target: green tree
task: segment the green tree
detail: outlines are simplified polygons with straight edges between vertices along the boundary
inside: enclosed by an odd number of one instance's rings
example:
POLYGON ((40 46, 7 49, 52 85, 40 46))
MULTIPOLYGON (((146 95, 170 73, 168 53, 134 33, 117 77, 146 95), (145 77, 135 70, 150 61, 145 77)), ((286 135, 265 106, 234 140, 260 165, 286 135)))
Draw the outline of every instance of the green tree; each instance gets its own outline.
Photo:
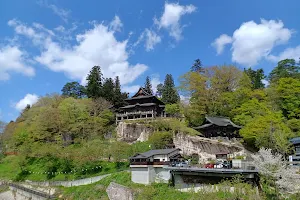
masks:
POLYGON ((275 83, 276 82, 281 78, 289 78, 287 77, 294 78, 300 78, 300 68, 299 63, 295 63, 297 62, 293 59, 286 59, 278 62, 277 66, 272 70, 268 77, 271 83, 275 83))
POLYGON ((88 97, 90 98, 94 98, 101 97, 103 94, 102 90, 103 84, 103 76, 101 72, 101 68, 98 66, 94 66, 88 75, 86 80, 87 80, 86 92, 88 97))
POLYGON ((293 118, 293 119, 288 120, 287 123, 288 127, 293 131, 295 137, 299 137, 300 135, 300 119, 293 118))
POLYGON ((290 78, 279 78, 278 83, 272 86, 275 91, 275 96, 276 102, 279 107, 282 111, 284 116, 288 118, 288 119, 295 118, 300 119, 300 79, 290 78))
POLYGON ((118 75, 115 79, 114 86, 114 96, 113 105, 117 108, 124 105, 125 101, 124 101, 127 97, 128 99, 128 94, 124 92, 121 91, 121 86, 120 81, 118 75))
POLYGON ((239 107, 236 108, 232 111, 234 115, 234 119, 233 120, 237 123, 241 125, 245 125, 254 119, 259 116, 264 116, 271 113, 271 112, 266 103, 264 102, 259 102, 259 100, 255 98, 254 98, 244 103, 239 107))
POLYGON ((113 103, 114 99, 115 92, 114 83, 113 79, 111 78, 106 78, 103 84, 102 91, 103 95, 101 96, 108 101, 113 103))
POLYGON ((191 68, 191 71, 194 72, 200 73, 204 73, 204 71, 201 60, 200 59, 196 59, 194 62, 194 63, 191 68))
POLYGON ((254 89, 260 89, 265 87, 264 83, 262 81, 267 77, 264 74, 264 73, 263 69, 260 69, 254 70, 250 68, 246 69, 244 69, 245 73, 248 75, 251 80, 253 90, 254 89))
POLYGON ((149 76, 147 76, 146 79, 144 87, 147 92, 151 95, 153 95, 152 84, 151 85, 151 80, 149 76))
POLYGON ((159 97, 161 97, 163 92, 164 85, 161 83, 157 85, 157 90, 156 95, 159 97))
POLYGON ((184 114, 185 116, 188 120, 190 125, 193 126, 197 126, 201 124, 203 122, 204 116, 207 112, 208 102, 207 98, 208 94, 208 90, 206 89, 207 77, 198 73, 194 72, 188 72, 180 77, 180 89, 183 94, 190 97, 189 105, 185 106, 184 109, 184 114))
POLYGON ((2 121, 0 121, 0 135, 3 134, 4 131, 6 126, 6 123, 2 121))
POLYGON ((150 136, 149 141, 150 145, 151 143, 151 148, 154 149, 163 149, 167 147, 168 147, 169 144, 173 144, 173 137, 172 133, 168 132, 155 132, 150 136))
POLYGON ((263 116, 257 116, 252 120, 247 123, 240 131, 240 133, 243 138, 249 145, 254 146, 258 148, 264 147, 273 149, 275 151, 282 153, 288 153, 290 145, 288 140, 292 135, 291 131, 283 121, 282 115, 279 113, 270 113, 263 116))
POLYGON ((181 113, 180 105, 178 104, 167 104, 165 107, 165 111, 170 115, 174 117, 179 117, 181 113))
POLYGON ((62 91, 62 95, 68 97, 79 98, 83 98, 86 94, 85 95, 85 90, 84 86, 81 85, 77 82, 69 82, 65 84, 61 91, 62 91))
POLYGON ((88 133, 85 129, 86 127, 85 125, 88 120, 89 116, 88 109, 87 105, 81 103, 77 100, 73 98, 68 98, 63 100, 60 104, 58 108, 60 116, 60 121, 61 123, 60 128, 60 132, 62 136, 65 145, 70 143, 74 141, 74 138, 78 138, 82 139, 86 138, 88 133))
POLYGON ((175 87, 174 81, 172 76, 171 74, 167 74, 165 78, 163 90, 162 95, 162 101, 167 104, 171 104, 178 103, 180 99, 177 91, 175 87))

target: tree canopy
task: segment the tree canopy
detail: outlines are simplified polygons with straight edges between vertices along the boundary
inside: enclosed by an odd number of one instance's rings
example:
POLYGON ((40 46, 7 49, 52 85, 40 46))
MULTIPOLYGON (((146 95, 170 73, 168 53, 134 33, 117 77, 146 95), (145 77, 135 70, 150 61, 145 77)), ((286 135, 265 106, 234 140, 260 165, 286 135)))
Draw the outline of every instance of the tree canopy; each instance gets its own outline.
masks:
POLYGON ((270 73, 268 79, 269 77, 270 82, 276 82, 281 78, 300 78, 300 65, 293 59, 286 59, 279 61, 277 65, 270 73))
POLYGON ((86 92, 85 87, 81 85, 77 82, 70 82, 66 83, 63 87, 61 91, 62 91, 62 95, 68 97, 78 98, 82 98, 86 96, 86 92))
POLYGON ((94 98, 101 97, 103 94, 102 90, 103 82, 103 74, 102 74, 100 66, 94 66, 88 75, 86 79, 87 81, 86 92, 88 97, 90 98, 94 98))
POLYGON ((175 87, 174 81, 172 76, 171 74, 167 74, 165 78, 165 79, 162 92, 162 101, 167 104, 171 104, 178 103, 180 99, 179 95, 175 87))
POLYGON ((151 85, 151 80, 149 76, 147 76, 146 79, 144 87, 148 94, 149 93, 151 95, 153 95, 152 84, 151 85))

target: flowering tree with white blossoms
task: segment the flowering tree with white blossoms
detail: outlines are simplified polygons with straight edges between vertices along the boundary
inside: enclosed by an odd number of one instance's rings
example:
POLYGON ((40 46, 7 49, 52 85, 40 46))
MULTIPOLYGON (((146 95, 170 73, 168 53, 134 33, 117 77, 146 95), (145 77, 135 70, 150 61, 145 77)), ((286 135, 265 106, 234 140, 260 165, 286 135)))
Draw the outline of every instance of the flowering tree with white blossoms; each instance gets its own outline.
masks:
POLYGON ((254 164, 257 168, 258 169, 260 174, 264 176, 269 180, 273 180, 275 184, 280 191, 284 193, 296 193, 300 191, 300 178, 299 169, 296 168, 292 166, 289 166, 287 162, 284 160, 282 155, 278 153, 273 154, 271 149, 269 149, 261 148, 258 152, 257 154, 252 156, 254 160, 254 164))

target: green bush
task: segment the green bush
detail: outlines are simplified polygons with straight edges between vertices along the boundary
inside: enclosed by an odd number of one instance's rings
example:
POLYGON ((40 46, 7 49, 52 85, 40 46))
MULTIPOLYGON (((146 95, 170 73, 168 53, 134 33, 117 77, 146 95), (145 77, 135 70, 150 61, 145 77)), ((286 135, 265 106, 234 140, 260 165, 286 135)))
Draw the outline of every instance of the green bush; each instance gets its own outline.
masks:
POLYGON ((149 140, 149 144, 150 142, 152 148, 155 149, 163 149, 167 147, 167 145, 172 144, 173 144, 173 134, 169 132, 155 132, 150 136, 149 140))

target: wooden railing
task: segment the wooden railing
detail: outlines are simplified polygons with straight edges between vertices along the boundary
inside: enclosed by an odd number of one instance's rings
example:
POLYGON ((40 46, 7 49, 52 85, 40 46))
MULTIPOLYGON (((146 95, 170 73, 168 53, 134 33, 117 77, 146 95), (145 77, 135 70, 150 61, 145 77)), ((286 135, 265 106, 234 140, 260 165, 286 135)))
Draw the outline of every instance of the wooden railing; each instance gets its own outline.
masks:
POLYGON ((118 113, 115 115, 119 117, 131 115, 141 114, 145 115, 146 114, 153 114, 156 112, 152 111, 139 111, 135 112, 128 112, 122 113, 118 113))

